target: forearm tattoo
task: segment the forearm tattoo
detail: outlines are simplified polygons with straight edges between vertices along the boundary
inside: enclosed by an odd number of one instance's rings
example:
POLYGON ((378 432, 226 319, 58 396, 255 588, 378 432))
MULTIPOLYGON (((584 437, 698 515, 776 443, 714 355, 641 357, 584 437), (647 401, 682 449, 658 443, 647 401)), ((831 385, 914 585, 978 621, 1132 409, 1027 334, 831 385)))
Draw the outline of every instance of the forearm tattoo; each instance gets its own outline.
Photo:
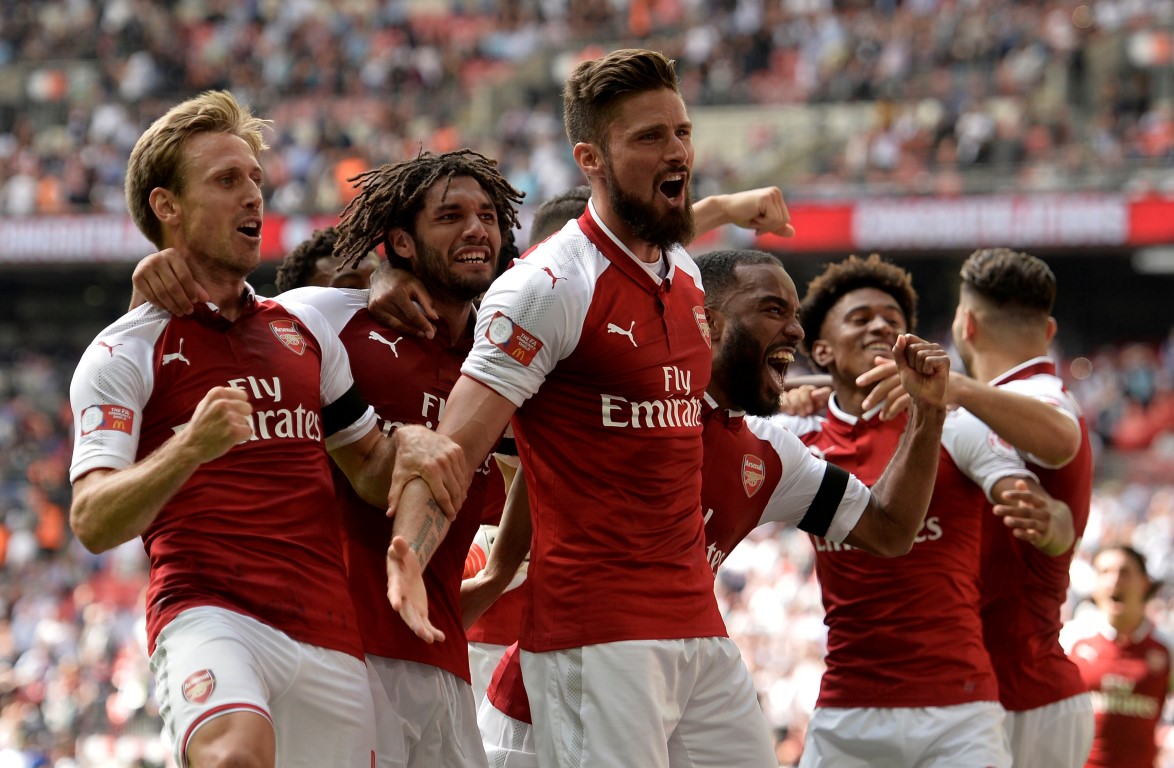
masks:
POLYGON ((428 563, 439 543, 442 526, 442 522, 445 518, 444 513, 434 499, 428 499, 427 504, 429 514, 417 535, 410 545, 411 549, 415 551, 422 567, 428 563))

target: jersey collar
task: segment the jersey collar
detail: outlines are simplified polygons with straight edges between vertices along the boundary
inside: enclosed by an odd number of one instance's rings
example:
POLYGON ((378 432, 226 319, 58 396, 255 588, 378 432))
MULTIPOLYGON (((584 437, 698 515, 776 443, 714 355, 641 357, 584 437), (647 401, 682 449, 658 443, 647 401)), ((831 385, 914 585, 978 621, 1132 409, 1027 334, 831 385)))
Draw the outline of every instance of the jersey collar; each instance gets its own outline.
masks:
POLYGON ((1054 361, 1045 356, 1038 356, 1021 363, 1006 371, 990 381, 989 383, 994 386, 1013 380, 1024 378, 1043 373, 1056 376, 1056 369, 1054 361))
POLYGON ((671 286, 677 266, 672 258, 672 249, 665 250, 663 254, 666 264, 666 277, 662 280, 649 272, 632 251, 615 236, 599 218, 592 201, 590 199, 583 215, 578 220, 579 226, 586 236, 613 265, 649 293, 654 294, 671 286))
POLYGON ((859 417, 848 413, 839 406, 835 393, 829 397, 828 410, 836 419, 849 425, 855 425, 860 421, 871 421, 879 414, 883 407, 883 403, 879 404, 863 414, 859 417))

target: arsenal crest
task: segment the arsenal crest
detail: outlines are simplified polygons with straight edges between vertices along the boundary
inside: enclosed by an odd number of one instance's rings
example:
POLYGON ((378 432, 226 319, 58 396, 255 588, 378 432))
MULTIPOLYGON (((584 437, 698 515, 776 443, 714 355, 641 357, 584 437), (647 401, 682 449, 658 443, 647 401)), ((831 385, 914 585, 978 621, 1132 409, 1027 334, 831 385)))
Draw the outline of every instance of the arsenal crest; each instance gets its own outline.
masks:
POLYGON ((694 317, 703 338, 708 347, 712 347, 710 331, 705 315, 703 307, 697 306, 692 308, 694 317))
POLYGON ((742 467, 742 481, 744 489, 748 497, 753 497, 763 485, 765 478, 765 462, 759 457, 749 454, 743 456, 742 467))
POLYGON ((306 343, 294 321, 289 319, 271 321, 269 326, 278 340, 292 351, 299 355, 303 355, 306 349, 306 343))
POLYGON ((215 677, 210 669, 204 669, 190 674, 182 685, 183 696, 189 701, 196 704, 202 704, 210 697, 215 687, 215 677))

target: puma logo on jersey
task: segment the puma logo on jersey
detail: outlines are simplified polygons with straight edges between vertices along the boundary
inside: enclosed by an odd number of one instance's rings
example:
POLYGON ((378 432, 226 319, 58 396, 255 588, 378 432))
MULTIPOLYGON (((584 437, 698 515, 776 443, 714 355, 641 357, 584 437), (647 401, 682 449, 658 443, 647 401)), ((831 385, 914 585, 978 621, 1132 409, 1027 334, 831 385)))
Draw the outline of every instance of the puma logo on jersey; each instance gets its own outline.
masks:
POLYGON ((109 353, 111 357, 113 357, 115 348, 124 344, 120 343, 111 345, 103 341, 98 341, 96 344, 106 349, 109 353))
POLYGON ((632 322, 627 330, 626 330, 612 323, 608 323, 607 328, 607 333, 613 333, 625 336, 629 339, 634 347, 638 346, 633 334, 635 321, 632 322))
POLYGON ((388 340, 379 333, 375 331, 371 331, 368 336, 368 339, 376 341, 389 347, 398 360, 398 352, 396 346, 403 338, 402 336, 398 337, 394 342, 388 340))
POLYGON ((552 291, 555 287, 558 280, 567 280, 567 277, 556 276, 549 267, 545 267, 540 268, 551 278, 552 282, 552 291))
POLYGON ((184 339, 181 337, 178 351, 174 353, 165 354, 160 365, 165 366, 174 361, 180 361, 186 364, 191 365, 190 361, 183 355, 182 350, 184 339))

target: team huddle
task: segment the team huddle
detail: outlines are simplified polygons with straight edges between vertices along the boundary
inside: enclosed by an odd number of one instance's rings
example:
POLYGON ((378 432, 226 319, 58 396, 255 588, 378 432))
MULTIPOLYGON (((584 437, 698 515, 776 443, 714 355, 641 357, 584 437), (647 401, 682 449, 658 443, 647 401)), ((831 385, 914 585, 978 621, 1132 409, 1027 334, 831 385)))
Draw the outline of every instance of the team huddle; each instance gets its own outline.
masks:
POLYGON ((136 224, 159 250, 135 269, 135 306, 86 349, 70 388, 75 420, 71 527, 95 553, 141 536, 150 560, 146 637, 167 734, 178 766, 778 766, 775 746, 739 649, 728 636, 714 593, 714 575, 741 540, 763 523, 790 523, 811 536, 828 629, 827 665, 800 766, 1074 767, 1152 765, 1155 714, 1136 717, 1126 754, 1102 744, 1085 670, 1143 646, 1164 697, 1170 660, 1129 598, 1105 641, 1078 645, 1072 662, 1058 643, 1071 554, 1088 518, 1093 466, 1087 426, 1046 353, 1054 332, 1055 277, 1040 259, 1007 249, 978 250, 964 263, 952 337, 969 375, 952 370, 946 349, 915 335, 917 296, 908 273, 876 256, 831 263, 801 296, 779 258, 756 250, 728 250, 692 257, 684 248, 699 233, 725 224, 793 234, 777 188, 691 200, 692 130, 671 61, 653 50, 621 50, 578 65, 564 87, 564 125, 587 186, 547 201, 534 219, 529 251, 513 259, 521 194, 478 152, 427 153, 363 173, 338 224, 286 258, 277 299, 259 297, 245 280, 260 262, 264 124, 226 92, 208 92, 172 108, 138 139, 127 170, 126 198, 136 224), (786 386, 787 368, 802 351, 830 382, 827 400, 786 386))

